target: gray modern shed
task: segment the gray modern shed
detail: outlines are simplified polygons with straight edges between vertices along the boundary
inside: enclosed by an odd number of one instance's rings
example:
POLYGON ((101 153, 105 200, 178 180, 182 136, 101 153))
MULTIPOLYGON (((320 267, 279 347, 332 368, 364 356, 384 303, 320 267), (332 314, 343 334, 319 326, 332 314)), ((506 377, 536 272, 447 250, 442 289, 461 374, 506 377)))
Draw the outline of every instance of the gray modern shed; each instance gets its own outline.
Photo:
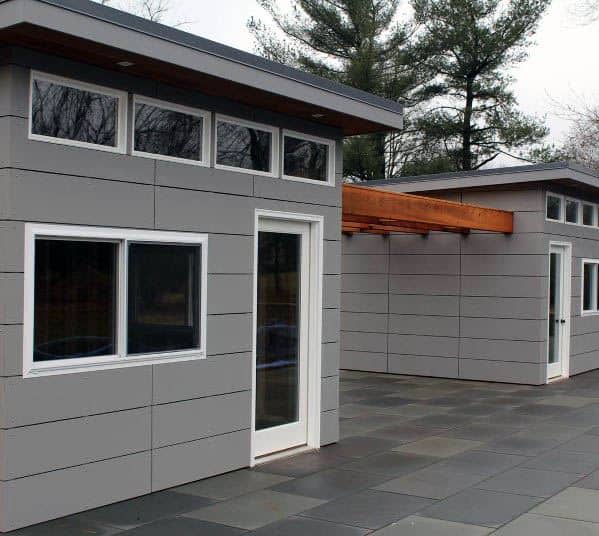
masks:
POLYGON ((342 137, 401 128, 402 106, 86 0, 8 0, 0 2, 0 447, 0 531, 6 531, 248 466, 289 449, 316 448, 338 440, 338 398, 342 137))
POLYGON ((514 233, 507 235, 472 231, 468 234, 430 232, 427 236, 405 234, 344 236, 342 240, 341 368, 403 374, 531 384, 538 384, 599 368, 599 306, 598 302, 599 230, 599 175, 575 164, 557 163, 369 182, 368 187, 429 196, 514 212, 514 233))

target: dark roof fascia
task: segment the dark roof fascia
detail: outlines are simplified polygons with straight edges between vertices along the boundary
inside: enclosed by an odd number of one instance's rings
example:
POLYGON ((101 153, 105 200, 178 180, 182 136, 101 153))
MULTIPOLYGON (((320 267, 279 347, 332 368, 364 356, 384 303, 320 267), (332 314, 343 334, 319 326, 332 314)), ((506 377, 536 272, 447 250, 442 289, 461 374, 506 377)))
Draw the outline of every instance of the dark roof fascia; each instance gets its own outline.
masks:
MULTIPOLYGON (((307 85, 390 112, 397 114, 403 114, 403 107, 401 103, 389 100, 349 86, 298 70, 266 59, 253 54, 224 45, 181 30, 148 20, 123 11, 88 0, 31 0, 36 2, 56 7, 112 24, 184 47, 271 74, 289 79, 303 85, 307 85)), ((0 0, 0 4, 11 2, 16 0, 0 0)))
POLYGON ((554 162, 552 163, 496 168, 475 171, 443 173, 428 175, 401 177, 394 179, 369 181, 364 185, 374 187, 392 187, 396 191, 427 191, 470 188, 520 183, 569 179, 599 189, 599 173, 574 162, 554 162))

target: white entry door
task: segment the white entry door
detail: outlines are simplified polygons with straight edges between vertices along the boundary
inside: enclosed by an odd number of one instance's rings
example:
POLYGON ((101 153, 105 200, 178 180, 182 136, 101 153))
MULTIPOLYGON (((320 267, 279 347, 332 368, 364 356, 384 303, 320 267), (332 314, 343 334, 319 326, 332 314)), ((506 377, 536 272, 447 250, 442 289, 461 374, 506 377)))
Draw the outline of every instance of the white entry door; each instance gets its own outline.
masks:
POLYGON ((547 380, 568 376, 570 321, 570 307, 571 291, 570 286, 571 246, 564 244, 551 244, 549 255, 549 289, 548 312, 548 341, 547 380))
POLYGON ((257 242, 257 269, 255 377, 254 455, 258 457, 307 444, 309 316, 310 290, 310 223, 261 218, 258 225, 257 242))

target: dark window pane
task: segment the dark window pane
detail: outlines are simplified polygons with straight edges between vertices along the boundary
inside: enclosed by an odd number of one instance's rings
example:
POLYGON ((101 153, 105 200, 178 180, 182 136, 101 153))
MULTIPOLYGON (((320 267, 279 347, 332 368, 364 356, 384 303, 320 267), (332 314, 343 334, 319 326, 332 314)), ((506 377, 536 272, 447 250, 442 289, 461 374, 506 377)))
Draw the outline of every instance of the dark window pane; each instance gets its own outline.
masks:
POLYGON ((591 226, 594 225, 594 219, 595 209, 594 205, 583 204, 583 224, 591 226))
POLYGON ((115 97, 56 84, 39 80, 34 80, 32 94, 32 133, 35 134, 113 147, 117 146, 118 99, 115 97))
POLYGON ((301 239, 300 235, 268 232, 260 232, 258 242, 257 334, 256 351, 256 429, 260 430, 297 421, 299 405, 299 344, 300 264, 301 239))
POLYGON ((34 335, 34 362, 111 355, 116 354, 116 300, 117 278, 116 262, 118 246, 114 243, 37 239, 35 243, 34 335))
POLYGON ((135 109, 135 150, 148 153, 194 160, 198 161, 202 160, 202 140, 203 118, 193 115, 169 110, 142 103, 137 103, 135 109))
POLYGON ((327 181, 328 154, 329 150, 328 145, 287 136, 284 137, 284 174, 290 176, 312 179, 322 181, 327 181))
POLYGON ((559 220, 561 216, 561 198, 556 197, 552 196, 547 196, 547 218, 554 220, 559 220))
POLYGON ((151 244, 133 244, 129 246, 128 287, 128 354, 164 352, 197 348, 199 344, 199 293, 201 252, 199 246, 151 244))
POLYGON ((220 121, 217 125, 217 149, 216 164, 266 172, 271 172, 272 133, 255 129, 236 124, 220 121))
POLYGON ((576 201, 566 200, 565 221, 569 223, 579 223, 579 203, 576 201))
POLYGON ((594 305, 593 301, 594 299, 593 290, 594 280, 593 282, 594 274, 594 265, 589 263, 584 263, 583 286, 583 310, 588 311, 594 309, 594 305))

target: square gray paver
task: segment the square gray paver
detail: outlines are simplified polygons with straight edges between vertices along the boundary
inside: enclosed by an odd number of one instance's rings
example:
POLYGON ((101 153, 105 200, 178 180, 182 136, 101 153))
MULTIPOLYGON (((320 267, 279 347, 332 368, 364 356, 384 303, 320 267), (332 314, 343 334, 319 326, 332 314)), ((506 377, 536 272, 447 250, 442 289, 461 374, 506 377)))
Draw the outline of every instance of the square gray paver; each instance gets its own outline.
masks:
POLYGON ((533 456, 549 450, 559 445, 561 442, 555 439, 541 438, 536 437, 528 432, 521 432, 510 436, 491 441, 484 446, 484 450, 501 453, 510 454, 515 454, 527 456, 533 456))
POLYGON ((585 434, 577 437, 565 443, 561 447, 562 449, 575 452, 587 452, 592 453, 599 454, 599 436, 595 435, 589 435, 585 434))
POLYGON ((388 479, 388 476, 361 472, 333 469, 286 482, 270 488, 275 491, 306 496, 324 500, 331 500, 360 490, 375 486, 388 479))
POLYGON ((243 534, 244 530, 194 519, 181 517, 176 517, 157 521, 149 524, 143 525, 127 531, 118 534, 121 536, 195 536, 199 535, 208 536, 237 536, 243 534))
POLYGON ((493 536, 599 536, 599 524, 590 523, 586 522, 532 514, 524 514, 518 518, 493 533, 493 536))
POLYGON ((412 515, 375 532, 370 536, 486 536, 494 530, 487 527, 477 526, 430 518, 412 515))
POLYGON ((266 488, 291 480, 290 477, 249 470, 241 470, 174 488, 170 491, 192 495, 207 497, 212 499, 221 501, 253 491, 266 488))
POLYGON ((394 452, 418 454, 435 457, 449 457, 474 448, 479 447, 483 443, 475 441, 453 438, 435 436, 424 438, 424 439, 406 444, 392 449, 394 452))
POLYGON ((250 533, 253 536, 363 536, 371 531, 370 530, 304 517, 290 517, 266 526, 250 533))
POLYGON ((585 475, 590 473, 599 468, 599 454, 565 451, 560 448, 530 459, 521 465, 527 468, 555 471, 560 471, 585 475))
POLYGON ((108 536, 113 536, 117 534, 123 534, 120 528, 105 526, 84 518, 80 515, 76 515, 60 519, 10 532, 10 536, 108 536))
POLYGON ((478 441, 487 441, 511 435, 519 431, 520 429, 503 425, 483 424, 473 424, 448 430, 440 434, 444 437, 450 437, 478 441))
POLYGON ((532 510, 532 513, 535 513, 549 516, 566 518, 597 523, 599 523, 599 491, 597 490, 570 487, 549 499, 532 510))
POLYGON ((376 490, 382 491, 412 495, 436 499, 443 499, 475 484, 487 477, 475 474, 460 473, 455 471, 447 470, 438 467, 439 463, 409 474, 386 482, 375 487, 376 490))
POLYGON ((366 490, 361 492, 332 501, 305 512, 302 515, 332 522, 372 529, 378 529, 413 513, 420 511, 434 502, 428 499, 400 494, 382 492, 371 490, 366 490))
POLYGON ((332 468, 347 462, 348 459, 330 453, 325 449, 309 452, 286 458, 277 459, 270 462, 259 465, 252 470, 256 471, 292 477, 299 477, 314 473, 323 470, 332 468))
POLYGON ((580 479, 580 475, 568 473, 529 469, 516 467, 480 483, 476 485, 477 488, 539 497, 548 497, 555 494, 580 479))
POLYGON ((375 437, 354 436, 349 438, 343 439, 337 443, 321 449, 338 456, 350 458, 360 458, 382 452, 390 449, 398 445, 399 441, 375 437))
POLYGON ((249 530, 253 530, 324 503, 317 499, 266 490, 262 490, 190 512, 186 513, 184 517, 188 517, 249 530))
POLYGON ((540 502, 540 498, 504 493, 474 489, 468 489, 438 503, 423 511, 423 516, 441 519, 468 524, 497 527, 510 521, 528 510, 540 502))
POLYGON ((144 496, 106 506, 79 515, 84 519, 90 519, 102 524, 117 527, 124 529, 129 529, 164 518, 171 517, 215 503, 211 499, 165 491, 144 496))
POLYGON ((344 469, 366 472, 391 477, 409 473, 437 461, 438 458, 426 456, 422 456, 410 453, 403 453, 387 452, 358 460, 343 466, 344 469))
POLYGON ((491 476, 504 471, 521 463, 527 459, 523 456, 497 453, 486 451, 467 451, 437 464, 437 466, 460 472, 487 476, 491 476))

